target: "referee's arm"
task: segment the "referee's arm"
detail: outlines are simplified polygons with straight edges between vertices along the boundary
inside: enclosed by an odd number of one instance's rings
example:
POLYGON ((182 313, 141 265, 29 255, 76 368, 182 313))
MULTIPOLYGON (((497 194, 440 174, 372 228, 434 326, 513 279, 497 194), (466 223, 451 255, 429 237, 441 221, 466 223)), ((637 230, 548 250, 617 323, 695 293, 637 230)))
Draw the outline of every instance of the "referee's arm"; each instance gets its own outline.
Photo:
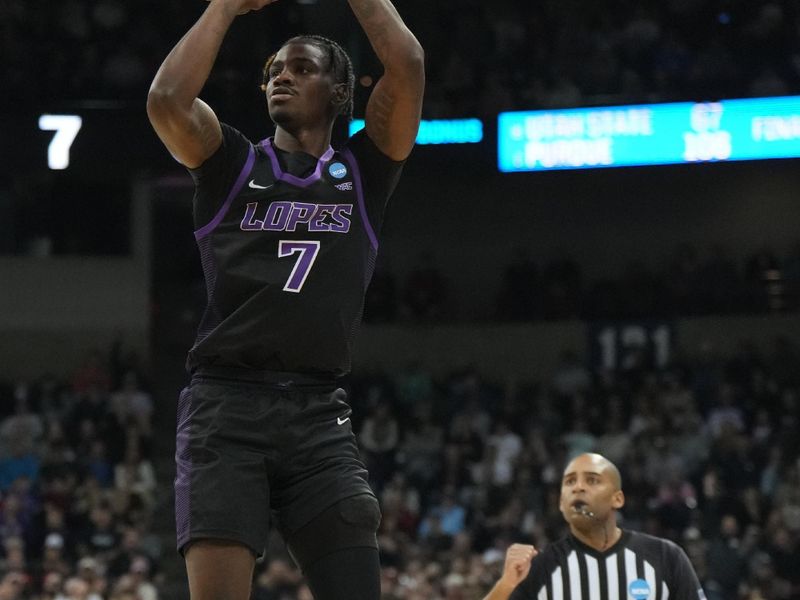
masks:
POLYGON ((484 600, 508 600, 514 592, 514 600, 525 600, 526 596, 523 589, 518 587, 521 582, 525 580, 531 568, 531 562, 538 552, 532 545, 512 544, 507 551, 502 575, 490 592, 485 596, 484 600))

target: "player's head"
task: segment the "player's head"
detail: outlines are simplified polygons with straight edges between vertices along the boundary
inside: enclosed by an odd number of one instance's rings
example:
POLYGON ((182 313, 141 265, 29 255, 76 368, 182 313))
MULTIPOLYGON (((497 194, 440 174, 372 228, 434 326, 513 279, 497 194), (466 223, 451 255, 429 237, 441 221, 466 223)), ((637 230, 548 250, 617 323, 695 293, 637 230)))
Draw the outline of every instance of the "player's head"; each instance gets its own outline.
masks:
POLYGON ((288 129, 323 123, 329 125, 340 115, 352 118, 355 79, 352 63, 348 55, 339 44, 325 37, 314 35, 304 35, 289 39, 278 51, 267 59, 263 71, 262 88, 266 93, 270 117, 278 125, 288 129))
POLYGON ((621 488, 621 479, 619 471, 616 466, 602 455, 587 453, 574 458, 565 468, 562 479, 560 501, 560 510, 571 528, 583 530, 615 518, 615 512, 624 505, 624 495, 621 488))

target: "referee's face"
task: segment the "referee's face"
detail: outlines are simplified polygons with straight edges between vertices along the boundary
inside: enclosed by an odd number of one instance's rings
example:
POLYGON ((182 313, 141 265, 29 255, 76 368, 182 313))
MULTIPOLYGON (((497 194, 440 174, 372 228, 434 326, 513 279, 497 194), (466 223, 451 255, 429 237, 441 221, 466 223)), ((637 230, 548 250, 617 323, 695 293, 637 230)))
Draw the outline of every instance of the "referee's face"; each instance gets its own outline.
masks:
POLYGON ((614 511, 622 507, 624 499, 615 470, 609 461, 601 456, 593 454, 584 454, 571 461, 565 470, 562 480, 560 502, 560 509, 566 521, 573 527, 581 530, 615 518, 614 511))

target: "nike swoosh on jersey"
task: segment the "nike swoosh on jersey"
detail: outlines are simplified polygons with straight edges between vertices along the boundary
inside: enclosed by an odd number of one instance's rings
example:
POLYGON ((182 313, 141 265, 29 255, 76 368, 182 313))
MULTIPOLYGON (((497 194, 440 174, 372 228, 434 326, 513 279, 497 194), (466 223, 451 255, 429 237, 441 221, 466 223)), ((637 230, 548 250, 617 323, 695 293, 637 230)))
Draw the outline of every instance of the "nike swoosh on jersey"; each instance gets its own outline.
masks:
POLYGON ((340 418, 342 417, 337 417, 337 423, 338 425, 342 425, 346 422, 350 420, 350 417, 340 418))
POLYGON ((266 186, 263 186, 255 183, 254 179, 251 179, 248 185, 250 188, 254 189, 258 189, 265 190, 270 188, 274 186, 274 183, 266 186))

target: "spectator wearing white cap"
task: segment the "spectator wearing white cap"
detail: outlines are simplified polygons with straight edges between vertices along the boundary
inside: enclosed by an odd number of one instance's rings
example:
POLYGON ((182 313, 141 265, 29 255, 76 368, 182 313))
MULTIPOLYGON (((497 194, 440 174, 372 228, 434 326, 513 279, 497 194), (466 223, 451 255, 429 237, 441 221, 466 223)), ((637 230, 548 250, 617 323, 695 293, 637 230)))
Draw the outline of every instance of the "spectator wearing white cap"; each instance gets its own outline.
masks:
POLYGON ((105 576, 105 569, 103 565, 92 556, 85 556, 78 561, 77 568, 77 576, 88 584, 91 595, 97 596, 102 599, 107 592, 108 582, 105 576))
POLYGON ((150 580, 150 562, 148 558, 144 556, 137 556, 131 563, 129 573, 133 581, 139 600, 158 600, 158 593, 156 587, 150 580))
POLYGON ((49 534, 45 538, 40 568, 42 572, 56 572, 61 573, 65 577, 71 572, 71 568, 65 556, 65 541, 62 534, 53 532, 49 534))
POLYGON ((90 585, 84 580, 77 576, 68 578, 64 583, 62 593, 56 596, 55 600, 102 600, 102 597, 91 591, 90 585))

